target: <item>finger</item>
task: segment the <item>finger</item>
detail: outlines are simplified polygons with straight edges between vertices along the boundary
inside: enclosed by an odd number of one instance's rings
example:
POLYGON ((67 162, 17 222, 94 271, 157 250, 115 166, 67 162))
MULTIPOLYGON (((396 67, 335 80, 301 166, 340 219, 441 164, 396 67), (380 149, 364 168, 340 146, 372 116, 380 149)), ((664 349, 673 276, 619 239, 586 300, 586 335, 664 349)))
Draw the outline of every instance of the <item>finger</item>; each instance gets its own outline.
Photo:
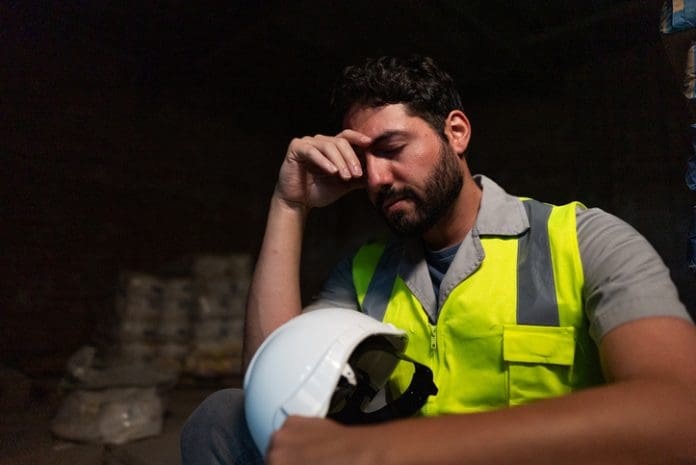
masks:
POLYGON ((329 137, 320 135, 315 138, 324 142, 334 144, 342 157, 344 163, 348 168, 353 177, 361 177, 363 173, 361 165, 360 159, 355 149, 347 139, 340 137, 329 137))
POLYGON ((286 158, 300 163, 314 165, 322 171, 331 174, 338 172, 338 168, 328 159, 311 143, 312 138, 308 136, 300 138, 294 138, 291 142, 288 148, 288 152, 286 158))
POLYGON ((336 138, 338 148, 341 152, 354 177, 361 177, 363 174, 361 158, 357 151, 360 149, 351 145, 346 138, 336 138))
POLYGON ((346 139, 350 143, 359 147, 363 148, 367 148, 372 142, 372 138, 364 134, 354 130, 350 129, 345 129, 335 136, 340 137, 346 139))
POLYGON ((319 149, 339 170, 339 174, 344 180, 348 180, 354 176, 360 176, 356 173, 354 173, 353 168, 357 161, 357 157, 348 143, 344 139, 332 138, 324 138, 317 136, 310 143, 319 149), (348 144, 347 146, 343 144, 348 144))
POLYGON ((301 162, 316 166, 323 171, 329 174, 334 175, 339 172, 339 168, 328 158, 325 155, 322 151, 313 144, 308 142, 305 142, 294 149, 294 152, 301 162))
POLYGON ((265 464, 268 465, 275 465, 281 463, 283 459, 282 452, 279 452, 278 441, 277 436, 278 430, 271 435, 269 441, 268 446, 265 452, 266 457, 265 464))
POLYGON ((293 139, 288 147, 287 159, 295 160, 297 162, 310 164, 329 174, 334 174, 338 172, 338 168, 328 159, 322 154, 320 150, 311 143, 312 137, 304 137, 300 139, 298 138, 293 139))

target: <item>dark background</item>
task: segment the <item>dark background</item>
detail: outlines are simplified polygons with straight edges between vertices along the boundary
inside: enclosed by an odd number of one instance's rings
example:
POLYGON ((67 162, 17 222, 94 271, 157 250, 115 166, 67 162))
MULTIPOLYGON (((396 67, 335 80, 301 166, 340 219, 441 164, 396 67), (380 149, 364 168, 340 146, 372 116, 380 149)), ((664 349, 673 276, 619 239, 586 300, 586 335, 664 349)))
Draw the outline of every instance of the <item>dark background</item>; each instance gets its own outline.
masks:
MULTIPOLYGON (((660 37, 660 1, 402 1, 187 2, 174 0, 105 2, 80 1, 0 2, 0 162, 2 181, 0 344, 3 363, 22 368, 59 369, 70 353, 93 337, 95 329, 113 309, 118 272, 128 269, 167 275, 183 274, 195 253, 258 252, 268 201, 290 137, 336 131, 327 118, 328 89, 342 67, 362 57, 415 52, 433 56, 458 81, 474 131, 469 160, 473 173, 485 173, 513 193, 559 203, 577 199, 621 216, 645 235, 664 258, 691 313, 696 307, 694 279, 685 266, 685 251, 693 196, 682 181, 689 152, 689 113, 681 91, 684 36, 660 37)), ((381 227, 359 191, 312 215, 306 237, 303 290, 306 299, 315 293, 333 262, 381 227)))

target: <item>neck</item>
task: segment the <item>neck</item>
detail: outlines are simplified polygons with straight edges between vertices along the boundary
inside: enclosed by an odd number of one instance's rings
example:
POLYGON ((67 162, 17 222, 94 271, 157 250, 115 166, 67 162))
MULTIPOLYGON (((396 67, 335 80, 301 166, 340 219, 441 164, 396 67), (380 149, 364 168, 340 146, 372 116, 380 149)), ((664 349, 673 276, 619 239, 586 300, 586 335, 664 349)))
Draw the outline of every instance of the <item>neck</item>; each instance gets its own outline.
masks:
POLYGON ((434 226, 423 234, 422 238, 429 248, 435 250, 442 249, 460 243, 471 230, 476 220, 481 200, 482 191, 467 169, 464 169, 464 181, 460 193, 449 212, 434 226))

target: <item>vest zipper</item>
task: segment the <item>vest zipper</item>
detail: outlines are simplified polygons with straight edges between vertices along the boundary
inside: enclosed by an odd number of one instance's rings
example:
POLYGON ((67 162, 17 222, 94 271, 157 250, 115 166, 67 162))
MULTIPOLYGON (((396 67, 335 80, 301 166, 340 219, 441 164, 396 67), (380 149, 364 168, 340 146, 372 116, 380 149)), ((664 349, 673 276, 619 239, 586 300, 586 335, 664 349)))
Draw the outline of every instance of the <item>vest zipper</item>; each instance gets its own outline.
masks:
POLYGON ((431 351, 435 352, 437 349, 437 327, 433 325, 430 325, 431 334, 430 335, 430 345, 431 351))

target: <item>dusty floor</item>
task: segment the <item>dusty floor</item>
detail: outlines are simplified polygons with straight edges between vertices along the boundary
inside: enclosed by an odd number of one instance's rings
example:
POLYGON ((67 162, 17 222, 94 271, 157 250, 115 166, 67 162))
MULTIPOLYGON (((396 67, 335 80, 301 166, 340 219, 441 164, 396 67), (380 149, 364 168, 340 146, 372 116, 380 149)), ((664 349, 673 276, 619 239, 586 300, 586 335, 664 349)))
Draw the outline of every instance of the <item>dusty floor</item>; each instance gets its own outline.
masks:
MULTIPOLYGON (((208 383, 203 387, 193 384, 185 384, 167 392, 165 398, 166 411, 163 430, 161 435, 118 446, 83 444, 59 440, 52 436, 49 428, 50 422, 61 400, 56 379, 32 381, 31 386, 8 386, 6 379, 0 410, 0 465, 135 465, 179 465, 180 461, 178 441, 181 428, 187 417, 206 396, 217 389, 237 384, 234 380, 217 383, 208 383), (29 387, 29 395, 22 394, 29 387), (18 393, 13 397, 12 392, 18 393)), ((20 385, 23 379, 18 379, 20 385)))

